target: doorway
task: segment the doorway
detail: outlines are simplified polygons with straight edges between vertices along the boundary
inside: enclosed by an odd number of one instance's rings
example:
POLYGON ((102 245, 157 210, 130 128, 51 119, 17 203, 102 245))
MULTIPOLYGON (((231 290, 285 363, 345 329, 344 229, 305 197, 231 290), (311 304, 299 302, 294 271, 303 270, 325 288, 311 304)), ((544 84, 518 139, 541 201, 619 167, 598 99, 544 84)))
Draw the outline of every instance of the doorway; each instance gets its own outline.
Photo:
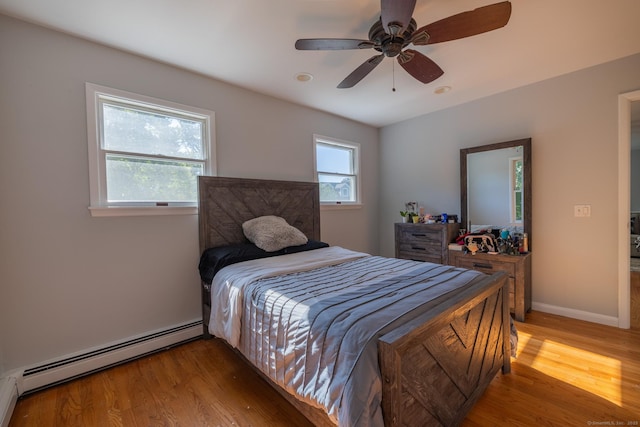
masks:
POLYGON ((630 242, 631 180, 630 164, 631 150, 631 140, 632 104, 640 103, 640 90, 619 95, 618 100, 618 120, 619 124, 618 139, 618 260, 618 327, 628 329, 631 325, 631 282, 630 259, 630 242))

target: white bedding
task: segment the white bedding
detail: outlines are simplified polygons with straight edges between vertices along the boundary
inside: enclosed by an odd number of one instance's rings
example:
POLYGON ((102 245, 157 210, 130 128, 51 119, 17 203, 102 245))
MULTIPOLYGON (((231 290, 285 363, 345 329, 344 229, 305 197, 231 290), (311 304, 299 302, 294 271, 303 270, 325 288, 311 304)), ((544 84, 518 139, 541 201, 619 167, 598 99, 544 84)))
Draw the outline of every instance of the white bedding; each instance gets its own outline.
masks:
POLYGON ((211 297, 212 301, 209 328, 209 332, 213 335, 224 339, 234 347, 238 347, 240 338, 240 330, 243 302, 241 290, 248 284, 257 279, 313 269, 336 264, 362 257, 369 256, 369 254, 357 252, 335 246, 322 249, 280 256, 272 258, 264 258, 231 265, 220 270, 214 277, 211 288, 211 297))

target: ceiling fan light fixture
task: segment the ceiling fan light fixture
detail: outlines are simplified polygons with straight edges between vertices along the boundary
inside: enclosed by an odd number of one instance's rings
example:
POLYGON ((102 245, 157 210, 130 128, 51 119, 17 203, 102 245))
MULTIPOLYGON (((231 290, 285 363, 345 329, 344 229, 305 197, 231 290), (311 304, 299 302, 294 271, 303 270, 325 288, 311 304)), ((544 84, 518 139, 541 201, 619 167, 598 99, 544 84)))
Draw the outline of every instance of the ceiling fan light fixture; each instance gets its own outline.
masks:
POLYGON ((434 91, 434 94, 440 95, 448 92, 451 91, 452 87, 450 86, 448 86, 444 85, 446 86, 441 86, 437 87, 434 91))
POLYGON ((307 72, 300 72, 295 75, 295 79, 300 82, 304 83, 313 80, 313 75, 307 72))

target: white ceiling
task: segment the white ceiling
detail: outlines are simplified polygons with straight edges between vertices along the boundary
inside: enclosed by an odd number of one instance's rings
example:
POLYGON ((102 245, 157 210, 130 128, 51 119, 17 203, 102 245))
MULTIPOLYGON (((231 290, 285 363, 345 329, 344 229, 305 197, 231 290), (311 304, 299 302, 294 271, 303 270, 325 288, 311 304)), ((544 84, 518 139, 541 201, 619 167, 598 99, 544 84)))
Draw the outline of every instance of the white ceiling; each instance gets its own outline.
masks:
MULTIPOLYGON (((446 74, 426 86, 413 79, 390 57, 352 89, 337 89, 336 85, 354 69, 377 52, 372 50, 342 51, 298 51, 294 49, 295 39, 322 37, 367 39, 369 28, 379 16, 380 0, 4 0, 0 0, 0 12, 203 74, 229 83, 376 126, 383 126, 493 94, 640 52, 640 0, 512 0, 512 18, 505 28, 469 38, 416 48, 439 64, 446 74), (302 84, 294 76, 300 72, 312 73, 314 79, 302 84), (451 92, 435 95, 433 89, 444 85, 452 86, 451 92)), ((457 13, 494 3, 499 0, 418 0, 414 16, 419 27, 457 13)))

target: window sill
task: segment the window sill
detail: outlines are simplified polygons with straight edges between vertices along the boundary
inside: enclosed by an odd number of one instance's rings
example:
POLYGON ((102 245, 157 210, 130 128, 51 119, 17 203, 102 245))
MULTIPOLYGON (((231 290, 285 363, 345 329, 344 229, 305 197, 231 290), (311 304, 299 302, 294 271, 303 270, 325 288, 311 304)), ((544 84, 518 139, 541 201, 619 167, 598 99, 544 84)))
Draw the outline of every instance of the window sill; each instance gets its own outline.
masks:
POLYGON ((134 207, 130 206, 123 206, 93 207, 93 206, 89 208, 92 217, 110 217, 133 216, 155 216, 178 215, 198 215, 198 206, 138 206, 134 207))
POLYGON ((363 207, 364 206, 360 203, 345 203, 341 204, 333 203, 321 203, 320 206, 320 210, 343 210, 358 209, 362 209, 363 207))

